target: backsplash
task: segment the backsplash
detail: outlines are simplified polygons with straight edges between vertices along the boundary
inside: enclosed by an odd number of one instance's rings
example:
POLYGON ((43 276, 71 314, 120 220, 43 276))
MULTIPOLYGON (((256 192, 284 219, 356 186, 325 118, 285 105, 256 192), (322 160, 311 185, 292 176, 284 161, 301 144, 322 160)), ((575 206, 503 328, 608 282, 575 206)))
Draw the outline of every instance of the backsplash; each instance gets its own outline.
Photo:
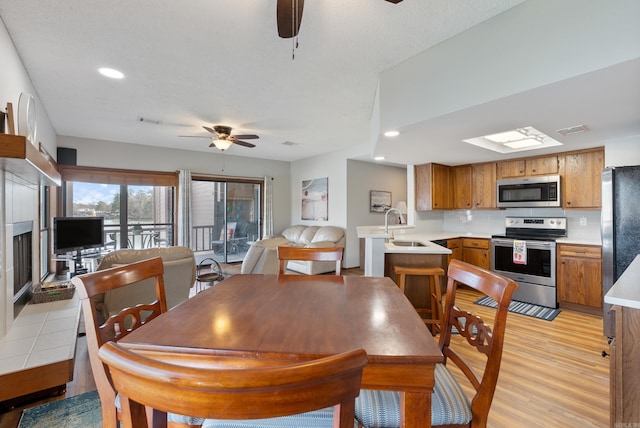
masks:
POLYGON ((443 230, 449 232, 459 232, 463 234, 469 233, 489 236, 505 232, 505 217, 509 216, 524 217, 567 217, 568 238, 596 242, 600 242, 600 210, 563 210, 559 208, 516 208, 500 210, 463 210, 418 212, 416 216, 416 230, 425 231, 434 231, 443 230))

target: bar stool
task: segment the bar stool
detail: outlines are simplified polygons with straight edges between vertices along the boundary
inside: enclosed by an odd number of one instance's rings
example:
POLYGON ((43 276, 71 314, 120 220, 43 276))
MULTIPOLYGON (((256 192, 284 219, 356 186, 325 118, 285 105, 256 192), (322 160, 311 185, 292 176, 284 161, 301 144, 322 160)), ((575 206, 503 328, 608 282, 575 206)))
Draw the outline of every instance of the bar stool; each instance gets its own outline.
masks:
POLYGON ((199 293, 200 291, 204 291, 205 288, 203 284, 208 283, 214 284, 215 283, 223 280, 224 278, 220 264, 215 260, 211 258, 205 258, 198 264, 197 269, 196 281, 197 281, 196 289, 196 293, 199 293))
POLYGON ((440 329, 442 317, 442 298, 439 277, 445 274, 444 270, 439 267, 417 267, 401 266, 395 265, 394 272, 398 278, 398 285, 402 292, 405 293, 405 284, 406 276, 410 275, 417 276, 427 276, 430 288, 429 292, 431 304, 430 308, 415 308, 419 314, 427 314, 431 318, 422 320, 428 325, 431 325, 432 334, 436 335, 440 329))

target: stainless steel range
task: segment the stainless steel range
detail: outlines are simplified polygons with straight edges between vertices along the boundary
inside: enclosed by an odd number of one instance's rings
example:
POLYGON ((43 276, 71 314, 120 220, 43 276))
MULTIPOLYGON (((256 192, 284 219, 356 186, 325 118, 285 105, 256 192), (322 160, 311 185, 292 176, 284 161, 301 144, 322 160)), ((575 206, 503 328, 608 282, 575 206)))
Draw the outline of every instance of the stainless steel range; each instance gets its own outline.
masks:
POLYGON ((567 236, 567 222, 565 217, 506 217, 505 222, 505 235, 492 235, 491 246, 491 269, 500 274, 513 279, 518 282, 519 286, 512 299, 548 307, 557 308, 556 277, 556 238, 567 236))

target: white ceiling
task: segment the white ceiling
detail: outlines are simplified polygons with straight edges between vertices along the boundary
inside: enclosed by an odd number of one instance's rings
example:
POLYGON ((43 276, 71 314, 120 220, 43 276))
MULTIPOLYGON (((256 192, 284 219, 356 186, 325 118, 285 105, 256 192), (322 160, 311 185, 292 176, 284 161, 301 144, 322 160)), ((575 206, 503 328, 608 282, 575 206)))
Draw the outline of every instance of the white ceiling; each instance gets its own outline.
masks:
MULTIPOLYGON (((226 152, 232 155, 291 161, 350 147, 359 148, 361 159, 369 159, 371 117, 380 73, 516 5, 524 0, 405 0, 397 5, 381 0, 330 0, 306 1, 297 50, 290 39, 279 39, 276 26, 276 0, 180 0, 114 0, 110 1, 64 0, 45 2, 39 0, 0 0, 0 13, 52 123, 58 135, 210 152, 209 139, 179 137, 179 135, 208 135, 201 125, 230 125, 238 134, 257 133, 256 149, 233 146, 226 152), (118 82, 98 75, 97 68, 106 66, 121 70, 126 77, 118 82), (138 121, 141 117, 161 124, 138 121)), ((574 79, 426 121, 402 131, 407 150, 391 158, 392 162, 402 164, 434 161, 450 164, 488 160, 498 157, 480 149, 464 147, 464 160, 454 146, 426 151, 428 158, 406 157, 412 146, 428 141, 450 141, 452 145, 485 129, 487 122, 519 123, 553 130, 586 122, 602 131, 575 136, 585 147, 601 144, 603 138, 639 134, 638 88, 639 60, 629 64, 574 79)))

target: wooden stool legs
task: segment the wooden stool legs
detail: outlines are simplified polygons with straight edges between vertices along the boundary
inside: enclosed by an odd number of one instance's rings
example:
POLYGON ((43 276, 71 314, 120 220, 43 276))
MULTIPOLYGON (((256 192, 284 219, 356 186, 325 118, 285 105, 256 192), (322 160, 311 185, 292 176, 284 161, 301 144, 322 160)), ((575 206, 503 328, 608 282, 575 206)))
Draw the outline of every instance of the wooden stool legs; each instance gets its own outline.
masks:
POLYGON ((445 274, 444 269, 437 267, 418 267, 394 266, 394 272, 398 278, 398 285, 402 292, 405 293, 405 288, 406 276, 410 275, 421 276, 427 276, 429 285, 430 308, 415 308, 419 314, 426 314, 431 317, 424 320, 425 324, 431 325, 432 334, 435 335, 440 331, 442 316, 442 298, 439 277, 445 274))

